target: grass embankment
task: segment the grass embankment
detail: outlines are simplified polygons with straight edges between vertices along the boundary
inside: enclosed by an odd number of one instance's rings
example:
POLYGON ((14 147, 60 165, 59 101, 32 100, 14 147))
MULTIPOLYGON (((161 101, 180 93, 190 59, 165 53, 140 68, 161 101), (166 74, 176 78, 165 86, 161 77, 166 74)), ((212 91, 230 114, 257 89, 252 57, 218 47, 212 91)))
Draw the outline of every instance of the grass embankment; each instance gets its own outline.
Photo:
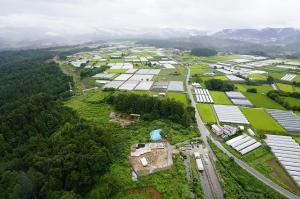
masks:
POLYGON ((287 133, 271 116, 262 109, 245 108, 241 108, 241 110, 246 117, 254 128, 254 129, 260 133, 264 134, 266 133, 285 134, 287 133))
POLYGON ((277 192, 272 189, 254 177, 238 165, 230 158, 220 150, 218 149, 216 145, 209 140, 209 143, 216 156, 218 160, 216 164, 217 169, 221 177, 221 184, 225 193, 225 198, 266 198, 270 198, 274 199, 285 198, 277 192))
POLYGON ((216 118, 211 106, 212 105, 206 104, 197 104, 197 108, 201 118, 204 123, 214 123, 216 122, 216 118))
POLYGON ((244 94, 252 103, 255 107, 260 108, 277 109, 285 110, 285 108, 271 99, 267 97, 267 96, 263 94, 253 93, 244 93, 244 94))
POLYGON ((209 91, 212 97, 215 104, 231 105, 232 104, 231 102, 224 92, 216 91, 209 91))

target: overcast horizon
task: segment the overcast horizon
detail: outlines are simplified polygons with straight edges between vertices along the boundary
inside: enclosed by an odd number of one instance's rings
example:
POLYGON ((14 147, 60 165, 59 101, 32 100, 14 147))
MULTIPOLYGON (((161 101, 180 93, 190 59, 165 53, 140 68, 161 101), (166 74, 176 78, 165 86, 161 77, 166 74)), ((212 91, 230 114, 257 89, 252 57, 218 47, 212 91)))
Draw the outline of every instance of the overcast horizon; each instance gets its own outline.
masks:
POLYGON ((92 34, 103 29, 111 29, 119 31, 126 29, 138 30, 149 29, 171 28, 176 29, 192 29, 211 32, 226 29, 254 28, 259 29, 269 27, 287 27, 300 28, 300 15, 297 9, 300 7, 300 1, 294 0, 254 0, 250 1, 232 0, 135 0, 128 1, 122 0, 54 0, 50 1, 42 0, 1 0, 0 29, 0 36, 4 37, 21 38, 27 39, 31 36, 38 35, 42 35, 50 37, 73 35, 92 34), (20 32, 20 30, 26 30, 30 34, 24 34, 24 31, 20 32))

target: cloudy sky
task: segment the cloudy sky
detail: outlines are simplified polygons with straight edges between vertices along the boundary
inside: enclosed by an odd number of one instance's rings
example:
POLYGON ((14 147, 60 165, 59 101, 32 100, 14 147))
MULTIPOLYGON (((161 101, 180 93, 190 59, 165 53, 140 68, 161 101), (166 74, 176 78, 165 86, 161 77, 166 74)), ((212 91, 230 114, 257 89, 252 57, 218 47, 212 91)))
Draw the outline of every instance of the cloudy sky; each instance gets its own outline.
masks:
POLYGON ((300 28, 300 0, 0 0, 0 31, 2 34, 10 34, 10 30, 29 29, 37 31, 44 30, 43 34, 51 36, 66 34, 79 34, 92 33, 98 29, 107 28, 121 29, 128 28, 175 28, 196 29, 208 31, 214 31, 226 28, 253 28, 276 27, 293 27, 300 28))

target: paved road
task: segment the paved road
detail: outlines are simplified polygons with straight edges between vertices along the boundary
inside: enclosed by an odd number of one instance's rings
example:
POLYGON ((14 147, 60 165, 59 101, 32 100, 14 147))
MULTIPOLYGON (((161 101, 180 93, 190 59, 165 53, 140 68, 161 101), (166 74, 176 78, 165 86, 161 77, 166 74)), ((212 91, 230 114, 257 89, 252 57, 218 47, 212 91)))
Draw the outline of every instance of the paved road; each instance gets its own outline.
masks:
MULTIPOLYGON (((211 189, 213 192, 214 198, 221 199, 225 198, 224 197, 224 195, 223 190, 219 181, 215 170, 212 164, 214 163, 208 159, 208 163, 207 163, 205 171, 207 175, 207 177, 210 183, 211 189)), ((193 107, 195 108, 195 115, 197 122, 199 131, 201 132, 201 137, 206 148, 205 149, 211 154, 213 154, 211 150, 207 141, 207 137, 209 134, 208 130, 207 130, 199 116, 193 96, 190 88, 188 84, 188 82, 190 74, 190 70, 188 68, 188 72, 186 82, 187 91, 193 107)), ((209 194, 205 197, 210 198, 209 194)), ((204 189, 206 188, 204 187, 203 187, 204 189)))
MULTIPOLYGON (((252 168, 244 162, 236 157, 223 147, 221 143, 210 136, 210 133, 202 121, 198 112, 195 101, 192 94, 191 89, 188 84, 188 82, 190 75, 190 70, 187 66, 188 72, 186 82, 188 94, 191 101, 192 106, 195 108, 196 113, 195 115, 198 127, 201 133, 201 136, 205 144, 207 143, 207 136, 208 138, 209 136, 212 141, 212 142, 216 144, 220 150, 221 150, 230 157, 232 157, 239 166, 240 166, 255 177, 267 185, 280 193, 285 196, 292 199, 300 199, 297 195, 296 195, 276 184, 252 168)), ((208 147, 209 149, 209 147, 208 143, 208 147)))

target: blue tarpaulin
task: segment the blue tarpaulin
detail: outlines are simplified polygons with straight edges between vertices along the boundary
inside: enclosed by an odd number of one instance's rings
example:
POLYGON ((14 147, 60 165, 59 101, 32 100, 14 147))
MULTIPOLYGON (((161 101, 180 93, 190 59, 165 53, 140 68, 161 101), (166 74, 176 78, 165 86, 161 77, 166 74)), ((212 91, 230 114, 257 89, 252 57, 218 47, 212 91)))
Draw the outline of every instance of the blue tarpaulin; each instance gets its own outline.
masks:
POLYGON ((161 129, 158 129, 151 131, 150 136, 152 141, 157 141, 162 139, 161 134, 160 134, 162 130, 161 129))

